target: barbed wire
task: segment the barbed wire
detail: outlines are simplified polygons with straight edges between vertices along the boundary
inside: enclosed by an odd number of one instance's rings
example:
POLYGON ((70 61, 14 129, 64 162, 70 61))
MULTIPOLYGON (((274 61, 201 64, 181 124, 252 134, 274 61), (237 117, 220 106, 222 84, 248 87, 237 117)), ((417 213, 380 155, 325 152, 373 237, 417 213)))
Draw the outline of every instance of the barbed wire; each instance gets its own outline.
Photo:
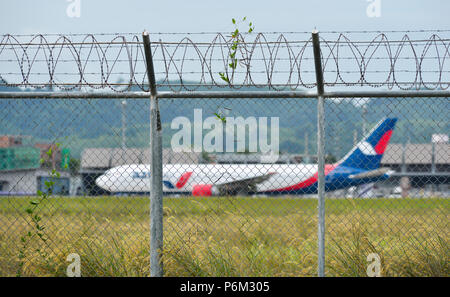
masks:
MULTIPOLYGON (((152 50, 156 72, 157 86, 176 91, 194 91, 200 89, 225 88, 237 89, 248 88, 268 88, 274 90, 291 90, 316 87, 312 46, 312 41, 308 32, 269 32, 254 34, 240 34, 236 58, 238 63, 236 68, 229 67, 232 42, 231 36, 225 33, 209 32, 193 33, 153 33, 152 50), (220 71, 230 80, 226 81, 219 76, 220 71), (202 40, 195 40, 196 34, 202 36, 202 40), (172 35, 184 37, 174 40, 172 35), (205 41, 205 35, 212 37, 205 41)), ((126 33, 101 33, 95 34, 0 35, 0 86, 57 89, 67 91, 83 88, 100 89, 109 89, 115 92, 134 90, 149 91, 144 60, 144 51, 140 34, 126 33)), ((347 31, 343 33, 329 31, 322 35, 321 42, 322 60, 326 87, 355 86, 409 90, 415 89, 446 90, 450 84, 450 41, 449 30, 418 30, 414 31, 347 31), (387 33, 402 33, 389 40, 387 33), (363 38, 352 38, 351 34, 364 34, 363 38), (422 33, 420 37, 414 39, 416 33, 422 33)))

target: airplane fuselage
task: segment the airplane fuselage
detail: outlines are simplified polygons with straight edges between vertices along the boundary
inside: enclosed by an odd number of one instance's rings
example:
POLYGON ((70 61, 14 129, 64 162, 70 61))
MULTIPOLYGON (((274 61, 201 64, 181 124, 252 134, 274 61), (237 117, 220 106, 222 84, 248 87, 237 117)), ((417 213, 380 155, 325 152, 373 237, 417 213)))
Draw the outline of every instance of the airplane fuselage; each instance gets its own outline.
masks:
MULTIPOLYGON (((318 165, 306 164, 165 164, 163 168, 163 192, 177 194, 191 194, 195 196, 254 194, 312 194, 317 192, 318 180, 318 165)), ((325 191, 331 191, 378 181, 388 178, 391 173, 389 168, 381 168, 381 159, 391 137, 397 118, 386 118, 378 123, 344 158, 335 164, 325 165, 325 191)), ((151 180, 150 165, 135 165, 131 164, 115 167, 107 171, 101 176, 97 178, 96 183, 100 188, 115 193, 146 193, 151 192, 151 180)))
MULTIPOLYGON (((313 164, 168 164, 163 166, 163 193, 168 194, 208 195, 221 194, 312 194, 317 192, 317 165, 313 164), (252 178, 263 174, 269 174, 268 178, 254 185, 245 183, 240 187, 229 189, 224 189, 217 185, 225 184, 234 181, 252 178)), ((133 164, 120 166, 109 170, 96 181, 97 185, 113 193, 149 193, 151 189, 150 176, 150 165, 141 165, 133 164)), ((336 167, 336 165, 325 165, 325 191, 331 191, 388 178, 388 175, 383 175, 372 178, 362 178, 354 179, 349 176, 363 172, 354 168, 336 167)))

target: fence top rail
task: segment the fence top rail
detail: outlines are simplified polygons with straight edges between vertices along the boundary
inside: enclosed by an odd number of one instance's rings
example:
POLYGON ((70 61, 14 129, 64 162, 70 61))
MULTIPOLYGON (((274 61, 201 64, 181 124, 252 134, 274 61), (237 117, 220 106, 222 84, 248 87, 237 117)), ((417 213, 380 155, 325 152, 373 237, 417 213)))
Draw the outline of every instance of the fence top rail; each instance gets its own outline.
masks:
MULTIPOLYGON (((331 30, 320 30, 320 34, 357 34, 380 33, 400 33, 404 34, 413 33, 431 33, 450 32, 450 29, 424 29, 420 30, 345 30, 341 31, 331 30)), ((1 34, 4 35, 13 35, 19 37, 31 37, 39 35, 48 36, 84 36, 88 35, 101 36, 124 36, 129 35, 133 36, 142 34, 139 32, 114 32, 110 33, 98 32, 92 33, 63 33, 26 34, 1 34)), ((227 32, 221 31, 208 31, 186 32, 173 32, 169 31, 165 32, 156 32, 149 31, 150 36, 151 35, 208 35, 227 34, 227 32)), ((282 34, 311 34, 311 31, 263 31, 257 33, 268 34, 273 34, 277 35, 282 34)))
MULTIPOLYGON (((156 98, 169 99, 181 99, 232 98, 254 99, 277 98, 295 98, 300 99, 313 98, 317 98, 318 94, 317 91, 309 91, 207 91, 181 92, 161 91, 156 94, 156 98)), ((31 99, 35 98, 58 99, 116 99, 120 98, 141 99, 150 99, 150 92, 136 91, 134 92, 122 92, 118 93, 112 92, 22 92, 0 92, 0 99, 31 99)), ((418 91, 325 91, 322 96, 325 98, 377 98, 388 97, 417 98, 450 97, 450 90, 435 91, 433 90, 420 90, 418 91)))

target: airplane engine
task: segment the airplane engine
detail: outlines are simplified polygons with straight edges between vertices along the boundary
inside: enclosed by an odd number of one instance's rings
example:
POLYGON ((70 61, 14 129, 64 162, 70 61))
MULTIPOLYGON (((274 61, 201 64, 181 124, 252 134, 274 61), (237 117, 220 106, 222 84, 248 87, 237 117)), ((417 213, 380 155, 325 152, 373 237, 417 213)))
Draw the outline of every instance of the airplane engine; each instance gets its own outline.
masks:
POLYGON ((211 196, 214 194, 215 190, 213 186, 214 185, 203 184, 193 185, 192 195, 195 196, 211 196))

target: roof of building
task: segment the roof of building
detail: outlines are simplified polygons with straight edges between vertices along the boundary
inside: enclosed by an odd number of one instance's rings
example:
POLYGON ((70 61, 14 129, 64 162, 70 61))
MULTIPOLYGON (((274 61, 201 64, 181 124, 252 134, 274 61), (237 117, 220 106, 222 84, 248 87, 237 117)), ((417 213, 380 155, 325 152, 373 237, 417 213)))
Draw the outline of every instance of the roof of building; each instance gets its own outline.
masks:
MULTIPOLYGON (((121 165, 130 164, 146 164, 150 163, 151 156, 150 149, 134 148, 128 148, 124 149, 120 148, 88 148, 83 150, 81 157, 81 168, 85 169, 98 168, 109 168, 121 165)), ((163 149, 163 163, 167 164, 174 163, 189 164, 200 163, 201 159, 201 153, 178 152, 174 152, 170 149, 163 149)))
MULTIPOLYGON (((151 157, 150 149, 134 148, 89 148, 83 150, 81 157, 81 168, 85 169, 104 168, 110 168, 116 166, 128 164, 149 164, 151 157)), ((382 160, 382 164, 402 164, 403 152, 404 151, 405 164, 431 164, 433 148, 431 144, 389 144, 385 152, 382 160)), ((163 150, 163 164, 173 164, 177 163, 184 164, 190 164, 201 163, 203 160, 201 153, 189 152, 174 152, 168 147, 163 150)), ((218 154, 211 156, 219 163, 264 163, 264 159, 262 155, 258 154, 218 154)), ((450 144, 442 143, 435 143, 435 164, 450 164, 450 144)), ((303 155, 280 155, 277 161, 284 163, 295 163, 295 157, 303 155)))
POLYGON ((305 159, 309 157, 310 159, 316 157, 315 155, 311 155, 307 156, 300 154, 281 154, 276 156, 268 155, 257 153, 246 154, 242 153, 241 154, 235 153, 228 153, 226 154, 218 154, 214 155, 215 159, 218 163, 279 163, 298 163, 305 159))
MULTIPOLYGON (((403 152, 404 154, 405 164, 431 164, 432 160, 433 144, 389 144, 385 152, 382 160, 382 164, 402 164, 403 152)), ((450 164, 450 144, 442 143, 435 143, 435 164, 450 164)))

